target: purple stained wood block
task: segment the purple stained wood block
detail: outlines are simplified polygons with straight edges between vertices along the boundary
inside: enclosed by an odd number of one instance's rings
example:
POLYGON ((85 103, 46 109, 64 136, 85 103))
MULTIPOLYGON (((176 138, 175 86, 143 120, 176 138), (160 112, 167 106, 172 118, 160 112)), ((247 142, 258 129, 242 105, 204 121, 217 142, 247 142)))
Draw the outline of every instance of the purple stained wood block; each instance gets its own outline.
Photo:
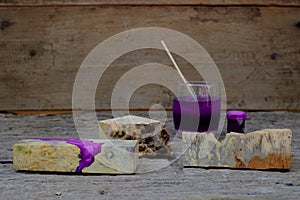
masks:
POLYGON ((138 153, 138 146, 137 141, 99 140, 85 140, 66 138, 35 138, 31 139, 23 140, 13 146, 13 166, 15 170, 35 171, 56 172, 94 173, 117 174, 130 174, 135 173, 137 165, 138 153))

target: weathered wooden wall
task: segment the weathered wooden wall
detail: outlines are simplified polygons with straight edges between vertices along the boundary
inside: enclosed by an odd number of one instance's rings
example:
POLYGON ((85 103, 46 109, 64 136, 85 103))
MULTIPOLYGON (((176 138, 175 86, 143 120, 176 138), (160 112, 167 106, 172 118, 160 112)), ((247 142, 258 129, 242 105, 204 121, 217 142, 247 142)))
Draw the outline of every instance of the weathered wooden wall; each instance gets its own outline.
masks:
POLYGON ((273 5, 284 6, 299 6, 300 4, 299 0, 1 0, 0 5, 7 6, 37 6, 70 5, 219 5, 256 5, 269 6, 273 5))
MULTIPOLYGON (((154 26, 174 29, 190 36, 196 40, 209 52, 219 68, 225 85, 228 103, 226 107, 234 109, 275 110, 300 110, 300 1, 296 0, 285 1, 281 0, 255 1, 245 0, 241 1, 233 0, 201 0, 169 1, 165 0, 155 1, 151 0, 135 1, 95 1, 70 0, 66 2, 57 0, 53 1, 34 0, 30 1, 0 1, 0 110, 56 110, 72 108, 72 90, 76 74, 82 61, 91 50, 102 41, 115 34, 133 28, 154 26)), ((156 62, 172 66, 166 54, 158 50, 143 50, 123 56, 114 62, 105 73, 99 84, 98 91, 96 97, 97 109, 110 109, 110 98, 113 87, 122 74, 138 64, 150 62, 156 62)), ((170 92, 159 87, 151 85, 140 88, 133 97, 131 103, 131 109, 148 109, 152 103, 161 103, 170 108, 170 92)), ((182 59, 176 57, 184 73, 190 80, 199 78, 192 67, 182 59)))

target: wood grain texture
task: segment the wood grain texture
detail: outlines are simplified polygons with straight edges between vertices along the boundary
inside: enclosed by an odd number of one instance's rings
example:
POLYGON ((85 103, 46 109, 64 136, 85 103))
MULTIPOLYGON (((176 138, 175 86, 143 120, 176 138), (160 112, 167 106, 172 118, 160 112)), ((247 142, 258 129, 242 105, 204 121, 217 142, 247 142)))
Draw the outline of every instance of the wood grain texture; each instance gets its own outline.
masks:
POLYGON ((67 143, 68 139, 57 141, 59 140, 44 141, 37 139, 31 139, 27 140, 23 140, 14 145, 13 150, 13 166, 16 171, 31 171, 54 172, 90 173, 105 174, 134 174, 136 171, 138 159, 138 147, 136 141, 97 140, 86 140, 88 141, 76 140, 74 144, 67 143), (78 147, 84 143, 85 147, 78 147), (100 148, 96 146, 100 144, 100 148))
MULTIPOLYGON (((133 28, 154 26, 174 29, 190 36, 202 45, 211 55, 218 66, 225 85, 229 109, 251 109, 262 110, 277 109, 294 110, 300 108, 300 85, 299 81, 300 69, 300 37, 299 20, 300 9, 296 7, 219 6, 215 7, 207 6, 91 6, 63 7, 0 7, 0 14, 0 110, 31 110, 72 109, 72 91, 75 77, 80 65, 88 53, 97 45, 104 40, 120 32, 133 28)), ((122 75, 135 66, 150 62, 155 62, 172 66, 166 54, 158 50, 141 50, 124 55, 115 61, 104 74, 99 83, 96 98, 96 109, 109 109, 112 90, 115 84, 122 75)), ((171 108, 172 93, 168 89, 153 85, 145 85, 137 90, 132 97, 130 108, 135 109, 147 109, 155 102, 171 108)), ((187 79, 191 80, 200 79, 193 67, 180 57, 176 56, 178 63, 187 79)))
POLYGON ((65 1, 59 0, 0 0, 0 6, 41 6, 74 5, 254 5, 275 6, 300 6, 300 2, 297 0, 69 0, 65 1))
POLYGON ((226 136, 223 141, 218 141, 214 134, 186 132, 183 132, 182 137, 186 150, 183 157, 184 166, 197 167, 215 167, 236 168, 240 169, 244 168, 253 169, 284 169, 289 170, 291 166, 291 150, 292 132, 288 129, 265 129, 247 133, 248 134, 231 132, 226 134, 226 136))

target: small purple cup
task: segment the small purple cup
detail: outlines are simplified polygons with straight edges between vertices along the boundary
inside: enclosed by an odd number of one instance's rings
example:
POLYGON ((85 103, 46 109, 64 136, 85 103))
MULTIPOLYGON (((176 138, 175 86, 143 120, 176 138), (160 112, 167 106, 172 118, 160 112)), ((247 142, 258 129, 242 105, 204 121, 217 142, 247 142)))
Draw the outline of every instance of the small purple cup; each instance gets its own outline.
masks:
POLYGON ((233 111, 228 111, 226 116, 227 118, 227 133, 234 132, 240 133, 244 133, 245 125, 245 121, 247 117, 247 113, 242 111, 232 110, 233 111))

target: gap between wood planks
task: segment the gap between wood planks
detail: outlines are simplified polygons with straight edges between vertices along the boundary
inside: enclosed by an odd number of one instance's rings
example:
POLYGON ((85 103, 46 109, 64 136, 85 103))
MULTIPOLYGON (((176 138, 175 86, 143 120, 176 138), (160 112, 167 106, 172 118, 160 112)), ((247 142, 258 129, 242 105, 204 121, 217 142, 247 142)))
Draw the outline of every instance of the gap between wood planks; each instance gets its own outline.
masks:
POLYGON ((284 1, 280 0, 274 0, 270 2, 265 1, 261 0, 251 0, 253 1, 247 0, 242 1, 240 0, 221 0, 223 1, 217 0, 179 0, 175 1, 165 0, 129 0, 125 1, 113 0, 100 0, 102 1, 97 0, 79 1, 70 0, 66 1, 55 1, 53 2, 45 0, 25 0, 13 1, 7 0, 9 1, 0 1, 0 7, 37 7, 60 6, 256 6, 267 7, 271 6, 280 7, 300 7, 300 2, 297 0, 284 1))
POLYGON ((213 7, 288 7, 286 8, 291 7, 289 8, 296 7, 300 7, 300 5, 286 5, 270 4, 266 5, 256 4, 225 4, 227 5, 221 4, 81 4, 83 5, 77 4, 60 4, 38 5, 40 4, 34 5, 21 4, 19 5, 13 5, 7 4, 9 5, 4 5, 0 3, 0 8, 17 7, 15 8, 22 7, 84 7, 103 6, 129 6, 138 6, 142 7, 151 6, 192 6, 213 7))
MULTIPOLYGON (((0 111, 0 113, 5 114, 28 115, 26 114, 70 114, 74 112, 94 112, 91 110, 48 110, 7 110, 5 111, 0 111)), ((289 110, 285 109, 281 109, 263 110, 245 109, 227 109, 230 110, 240 110, 248 112, 300 112, 300 109, 289 110)), ((132 112, 147 112, 150 110, 144 109, 133 109, 128 111, 132 112)), ((97 110, 95 111, 100 113, 103 112, 110 112, 113 110, 109 109, 103 109, 101 110, 97 110)), ((172 109, 166 109, 166 111, 171 112, 172 112, 172 109)), ((162 111, 164 110, 157 110, 157 112, 162 111)), ((124 110, 116 110, 119 111, 126 111, 124 110)))

